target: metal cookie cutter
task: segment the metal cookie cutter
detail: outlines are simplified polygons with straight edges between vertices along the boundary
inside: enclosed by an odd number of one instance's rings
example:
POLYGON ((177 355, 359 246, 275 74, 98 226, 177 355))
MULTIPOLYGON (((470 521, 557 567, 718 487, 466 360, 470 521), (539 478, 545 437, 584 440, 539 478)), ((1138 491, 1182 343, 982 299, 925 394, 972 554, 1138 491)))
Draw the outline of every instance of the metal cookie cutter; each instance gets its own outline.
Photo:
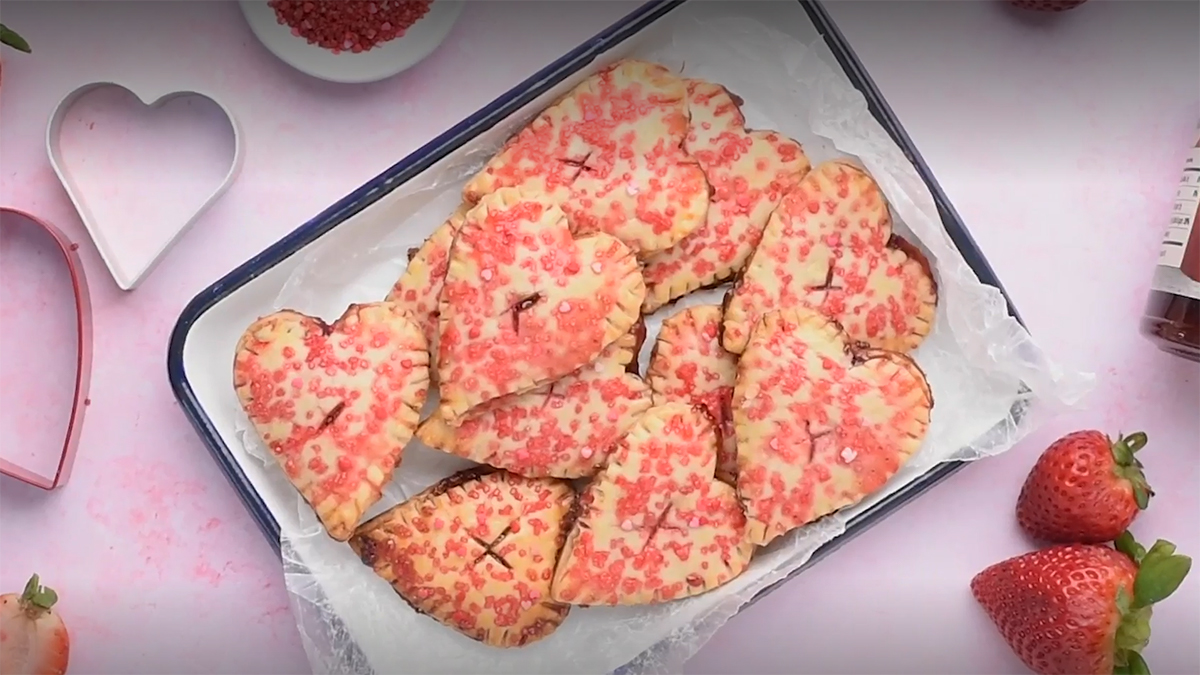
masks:
POLYGON ((73 400, 62 450, 53 476, 44 476, 35 471, 0 458, 0 473, 45 490, 52 490, 66 484, 71 473, 84 416, 91 376, 92 356, 92 320, 90 299, 83 267, 74 243, 54 225, 28 213, 9 207, 0 207, 0 229, 24 227, 37 229, 51 237, 64 257, 71 279, 75 301, 77 324, 77 344, 75 386, 73 400))
POLYGON ((141 74, 130 83, 111 81, 87 83, 73 90, 60 101, 49 121, 46 133, 46 147, 51 166, 76 209, 117 285, 123 290, 131 291, 151 272, 174 245, 211 206, 223 195, 236 179, 241 170, 244 151, 240 128, 230 107, 209 92, 193 89, 176 89, 163 80, 167 72, 150 69, 141 74), (234 145, 234 150, 227 172, 205 200, 198 205, 182 204, 163 226, 171 235, 161 243, 150 261, 139 264, 129 261, 128 254, 111 240, 111 233, 119 230, 121 223, 99 220, 84 195, 91 189, 91 200, 96 198, 95 186, 81 185, 72 173, 71 163, 62 154, 60 143, 64 122, 72 106, 84 95, 97 89, 110 87, 122 89, 132 94, 145 106, 155 110, 178 97, 195 96, 209 100, 221 110, 229 123, 234 145))

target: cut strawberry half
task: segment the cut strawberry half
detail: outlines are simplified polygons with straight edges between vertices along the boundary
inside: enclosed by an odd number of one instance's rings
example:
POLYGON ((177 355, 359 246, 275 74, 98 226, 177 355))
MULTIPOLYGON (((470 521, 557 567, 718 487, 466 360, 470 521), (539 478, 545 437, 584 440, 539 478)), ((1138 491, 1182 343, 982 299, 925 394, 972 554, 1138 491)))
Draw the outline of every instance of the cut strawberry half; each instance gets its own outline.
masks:
MULTIPOLYGON (((463 203, 425 240, 419 248, 410 252, 410 259, 404 272, 384 299, 394 302, 418 324, 427 342, 431 363, 435 363, 438 341, 439 300, 449 264, 450 251, 458 232, 465 220, 465 214, 472 205, 463 203)), ((436 376, 436 369, 432 369, 431 376, 436 376)))
POLYGON ((687 80, 687 98, 691 119, 684 149, 697 160, 713 189, 706 221, 679 243, 647 258, 644 271, 648 292, 642 311, 649 313, 694 290, 716 285, 731 278, 743 268, 760 239, 768 218, 783 197, 812 168, 800 144, 773 131, 747 131, 740 107, 742 101, 720 85, 700 80, 687 80))
POLYGON ((668 602, 701 593, 730 582, 745 570, 754 549, 745 536, 745 517, 732 487, 715 479, 717 435, 703 410, 680 403, 667 403, 647 411, 619 443, 608 464, 582 494, 579 518, 569 533, 554 579, 552 595, 558 601, 580 605, 632 605, 668 602))
POLYGON ((349 542, 353 551, 415 609, 478 641, 497 647, 516 647, 531 644, 553 633, 569 613, 570 606, 551 600, 550 589, 555 564, 574 511, 575 495, 568 482, 551 479, 531 479, 481 466, 454 475, 360 526, 349 542))
POLYGON ((564 376, 595 360, 603 349, 630 331, 639 318, 645 288, 637 260, 626 246, 610 235, 600 233, 574 239, 561 209, 543 197, 525 195, 513 188, 506 188, 489 195, 468 212, 453 248, 440 302, 439 387, 441 396, 440 415, 454 427, 467 410, 500 396, 521 393, 564 376))
POLYGON ((68 669, 70 653, 70 637, 63 619, 53 608, 58 601, 57 592, 41 584, 38 574, 34 574, 28 581, 22 593, 7 593, 0 596, 0 673, 7 675, 64 675, 68 669))
POLYGON ((736 475, 736 437, 733 426, 731 404, 737 373, 737 356, 726 351, 720 344, 722 313, 718 305, 688 307, 664 320, 653 349, 647 373, 655 404, 676 401, 702 406, 712 420, 719 437, 716 477, 733 485, 736 475))
POLYGON ((617 237, 641 256, 670 247, 704 223, 710 190, 701 169, 682 147, 689 126, 685 83, 662 65, 627 59, 610 66, 586 79, 559 101, 544 111, 508 143, 464 188, 464 198, 473 203, 503 187, 521 187, 548 197, 563 208, 577 234, 604 232, 617 237))
POLYGON ((928 262, 919 250, 893 233, 888 207, 875 181, 860 168, 838 161, 819 165, 785 196, 769 220, 758 247, 727 297, 722 343, 730 352, 742 353, 753 327, 768 311, 798 307, 813 308, 842 325, 852 340, 866 342, 874 347, 903 352, 914 350, 931 330, 937 299, 936 288, 928 262))
POLYGON ((928 429, 933 397, 923 374, 911 357, 855 344, 835 322, 808 308, 770 312, 755 328, 741 360, 732 404, 738 456, 737 491, 747 510, 749 540, 764 546, 779 536, 847 506, 855 504, 881 488, 919 448, 928 429))
POLYGON ((593 475, 602 466, 615 443, 651 404, 650 390, 646 383, 629 369, 635 362, 640 340, 635 331, 607 347, 596 361, 563 378, 521 394, 512 394, 494 399, 467 412, 456 429, 436 415, 425 420, 417 430, 417 437, 428 446, 475 461, 531 477, 579 478, 593 475))
POLYGON ((396 304, 384 303, 353 305, 332 325, 287 309, 261 318, 244 331, 236 349, 233 376, 239 401, 268 448, 300 493, 312 505, 331 538, 345 541, 367 509, 379 499, 383 485, 389 482, 416 425, 429 388, 427 344, 418 328, 396 304))

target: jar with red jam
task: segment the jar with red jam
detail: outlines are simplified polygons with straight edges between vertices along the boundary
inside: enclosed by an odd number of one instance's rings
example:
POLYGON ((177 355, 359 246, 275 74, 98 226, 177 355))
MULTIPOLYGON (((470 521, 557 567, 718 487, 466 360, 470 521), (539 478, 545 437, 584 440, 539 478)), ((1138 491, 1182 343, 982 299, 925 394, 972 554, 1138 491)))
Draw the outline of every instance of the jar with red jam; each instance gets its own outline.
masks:
POLYGON ((1141 331, 1162 350, 1200 363, 1200 227, 1196 223, 1200 218, 1200 131, 1197 140, 1186 160, 1181 179, 1177 187, 1172 215, 1161 245, 1159 258, 1151 284, 1151 291, 1141 322, 1141 331))

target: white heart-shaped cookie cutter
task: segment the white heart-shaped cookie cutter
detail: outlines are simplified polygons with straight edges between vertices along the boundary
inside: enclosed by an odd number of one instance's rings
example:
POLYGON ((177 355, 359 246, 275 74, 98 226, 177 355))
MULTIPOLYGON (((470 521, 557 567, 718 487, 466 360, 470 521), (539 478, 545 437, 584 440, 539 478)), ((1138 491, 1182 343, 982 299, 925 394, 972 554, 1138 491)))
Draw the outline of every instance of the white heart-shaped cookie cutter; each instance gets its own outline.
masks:
POLYGON ((71 92, 59 102, 47 126, 46 143, 50 163, 79 215, 116 283, 123 290, 133 290, 154 268, 172 246, 229 187, 241 171, 243 150, 239 125, 231 110, 216 97, 209 93, 195 90, 173 90, 149 99, 130 86, 113 81, 85 84, 71 92), (132 264, 122 259, 122 253, 106 236, 106 230, 115 225, 98 221, 86 203, 62 156, 60 145, 61 130, 68 111, 80 97, 94 90, 105 87, 116 87, 132 93, 142 104, 152 109, 161 107, 171 100, 185 96, 200 96, 216 104, 223 112, 231 126, 234 142, 234 154, 227 172, 221 182, 211 194, 194 212, 181 214, 179 224, 167 223, 167 227, 173 228, 172 234, 140 269, 131 269, 132 264))

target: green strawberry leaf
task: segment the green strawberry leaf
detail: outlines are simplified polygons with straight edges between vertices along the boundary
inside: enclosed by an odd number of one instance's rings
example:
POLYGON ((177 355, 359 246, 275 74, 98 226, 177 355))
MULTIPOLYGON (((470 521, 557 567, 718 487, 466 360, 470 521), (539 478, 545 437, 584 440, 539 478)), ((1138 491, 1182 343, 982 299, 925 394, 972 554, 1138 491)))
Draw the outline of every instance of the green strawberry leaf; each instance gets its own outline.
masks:
POLYGON ((1124 617, 1130 612, 1132 605, 1132 598, 1123 586, 1122 587, 1118 587, 1115 599, 1115 604, 1120 615, 1124 617))
POLYGON ((1139 510, 1145 510, 1148 506, 1151 493, 1149 489, 1143 484, 1135 482, 1133 485, 1133 490, 1135 501, 1139 510))
POLYGON ((25 53, 31 53, 31 49, 27 41, 14 31, 0 23, 0 42, 13 48, 25 53))
MULTIPOLYGON (((1140 564, 1147 551, 1138 543, 1130 532, 1126 530, 1114 540, 1114 547, 1120 552, 1124 554, 1136 563, 1140 564)), ((1122 588, 1119 592, 1123 592, 1122 588)))
POLYGON ((1135 605, 1146 607, 1161 601, 1169 596, 1179 587, 1190 571, 1192 561, 1190 557, 1174 554, 1174 545, 1167 544, 1170 550, 1166 553, 1166 546, 1155 553, 1161 540, 1143 557, 1134 585, 1135 605))
POLYGON ((39 609, 48 610, 56 603, 58 598, 56 592, 52 589, 41 585, 39 575, 33 574, 27 583, 20 600, 23 606, 27 607, 31 605, 39 609))
POLYGON ((1163 558, 1168 557, 1175 553, 1176 548, 1171 542, 1159 539, 1155 542, 1145 556, 1152 559, 1157 558, 1163 558))
POLYGON ((32 599, 33 604, 43 609, 51 609, 58 599, 56 592, 52 589, 44 586, 39 592, 34 595, 32 599))
POLYGON ((1115 649, 1120 650, 1127 650, 1131 652, 1136 652, 1148 645, 1151 633, 1151 625, 1152 607, 1140 607, 1123 615, 1119 625, 1115 639, 1115 649))
POLYGON ((1136 432, 1124 438, 1124 442, 1125 444, 1131 452, 1135 453, 1142 449, 1146 445, 1148 438, 1144 432, 1136 432))
POLYGON ((1151 675, 1148 665, 1140 654, 1141 653, 1135 651, 1130 653, 1128 657, 1128 671, 1130 675, 1151 675))
POLYGON ((1134 459, 1132 450, 1128 446, 1122 438, 1118 438, 1118 440, 1111 445, 1111 452, 1115 462, 1118 467, 1123 467, 1128 466, 1133 463, 1134 459))
POLYGON ((33 574, 27 583, 22 594, 22 599, 30 599, 37 592, 40 587, 39 578, 38 574, 33 574))

